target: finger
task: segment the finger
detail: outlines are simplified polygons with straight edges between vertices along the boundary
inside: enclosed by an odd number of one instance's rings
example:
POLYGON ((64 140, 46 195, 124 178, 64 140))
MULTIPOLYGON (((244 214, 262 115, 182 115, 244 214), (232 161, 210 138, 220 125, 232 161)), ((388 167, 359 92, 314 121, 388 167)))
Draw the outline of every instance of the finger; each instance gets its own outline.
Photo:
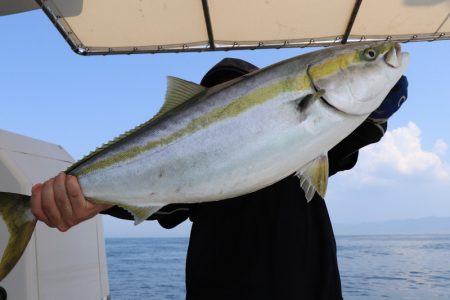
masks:
POLYGON ((57 206, 55 202, 54 195, 54 189, 53 187, 54 183, 54 179, 51 179, 44 183, 42 191, 41 202, 42 200, 42 208, 44 213, 48 219, 51 227, 56 227, 62 231, 67 227, 63 222, 61 215, 57 206))
POLYGON ((89 204, 92 203, 87 202, 82 193, 80 186, 76 177, 71 175, 66 175, 66 187, 68 196, 72 205, 73 213, 77 218, 81 219, 89 213, 89 204))
POLYGON ((65 224, 69 225, 70 227, 75 225, 74 223, 71 203, 67 194, 65 183, 66 175, 62 172, 55 177, 54 184, 54 196, 55 202, 59 210, 61 217, 65 224))
POLYGON ((92 203, 85 198, 83 194, 80 186, 76 177, 71 175, 66 175, 66 189, 68 194, 71 201, 74 216, 79 219, 79 222, 83 221, 90 218, 94 216, 100 212, 110 208, 114 205, 106 204, 92 203))
POLYGON ((32 187, 31 206, 31 210, 35 217, 39 220, 45 223, 49 226, 49 221, 42 209, 41 194, 42 189, 43 185, 41 184, 37 184, 32 187))

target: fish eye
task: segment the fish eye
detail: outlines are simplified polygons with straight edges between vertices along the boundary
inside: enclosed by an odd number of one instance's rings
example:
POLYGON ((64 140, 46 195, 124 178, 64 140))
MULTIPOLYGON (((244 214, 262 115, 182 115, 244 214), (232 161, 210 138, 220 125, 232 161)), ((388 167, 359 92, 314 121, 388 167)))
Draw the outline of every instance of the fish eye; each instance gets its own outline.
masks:
POLYGON ((379 55, 378 54, 376 50, 372 48, 367 48, 369 49, 365 49, 363 54, 366 59, 368 60, 372 60, 377 59, 375 58, 379 55))

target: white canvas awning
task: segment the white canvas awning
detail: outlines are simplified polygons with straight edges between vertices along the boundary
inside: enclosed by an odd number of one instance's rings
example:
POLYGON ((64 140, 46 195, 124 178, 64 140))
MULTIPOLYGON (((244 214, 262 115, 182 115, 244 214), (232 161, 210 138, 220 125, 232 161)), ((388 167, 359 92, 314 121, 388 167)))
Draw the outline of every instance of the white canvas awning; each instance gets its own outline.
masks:
MULTIPOLYGON (((73 50, 82 55, 119 53, 205 51, 316 46, 325 46, 338 43, 357 42, 362 40, 431 41, 450 38, 450 0, 125 0, 36 0, 70 45, 73 50)), ((21 5, 26 8, 26 1, 32 4, 31 0, 5 0, 16 7, 21 5)))

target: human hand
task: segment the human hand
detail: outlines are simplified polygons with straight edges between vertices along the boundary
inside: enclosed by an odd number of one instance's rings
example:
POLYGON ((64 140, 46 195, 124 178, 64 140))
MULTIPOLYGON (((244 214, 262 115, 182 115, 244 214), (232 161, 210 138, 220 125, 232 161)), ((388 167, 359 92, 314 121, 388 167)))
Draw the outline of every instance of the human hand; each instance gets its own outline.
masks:
POLYGON ((369 116, 368 120, 372 121, 376 123, 383 123, 397 111, 406 100, 408 96, 408 81, 406 76, 402 76, 399 80, 394 86, 378 108, 369 116))
POLYGON ((98 213, 113 206, 106 204, 96 204, 86 200, 82 193, 80 186, 76 177, 64 173, 60 173, 55 177, 46 181, 45 183, 34 185, 32 189, 31 206, 32 213, 36 216, 37 219, 47 224, 49 227, 56 228, 62 232, 66 231, 72 227, 84 221, 93 217, 98 213))

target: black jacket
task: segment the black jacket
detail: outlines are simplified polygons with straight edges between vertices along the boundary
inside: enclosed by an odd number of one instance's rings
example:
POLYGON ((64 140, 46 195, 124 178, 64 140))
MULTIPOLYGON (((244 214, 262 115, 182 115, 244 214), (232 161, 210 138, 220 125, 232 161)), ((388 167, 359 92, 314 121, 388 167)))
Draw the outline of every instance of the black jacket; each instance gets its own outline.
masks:
MULTIPOLYGON (((324 200, 316 195, 311 202, 307 203, 296 176, 290 176, 276 183, 256 192, 224 201, 184 205, 169 205, 163 208, 161 213, 154 214, 150 219, 156 219, 164 228, 171 228, 189 218, 193 221, 186 264, 186 279, 187 299, 271 299, 312 299, 342 299, 341 287, 336 254, 336 245, 330 220, 324 200)), ((357 161, 359 149, 369 144, 379 141, 386 130, 386 123, 381 125, 366 121, 329 152, 330 176, 341 170, 351 169, 357 161)), ((130 215, 122 209, 116 207, 104 212, 120 218, 131 219, 130 215)))

